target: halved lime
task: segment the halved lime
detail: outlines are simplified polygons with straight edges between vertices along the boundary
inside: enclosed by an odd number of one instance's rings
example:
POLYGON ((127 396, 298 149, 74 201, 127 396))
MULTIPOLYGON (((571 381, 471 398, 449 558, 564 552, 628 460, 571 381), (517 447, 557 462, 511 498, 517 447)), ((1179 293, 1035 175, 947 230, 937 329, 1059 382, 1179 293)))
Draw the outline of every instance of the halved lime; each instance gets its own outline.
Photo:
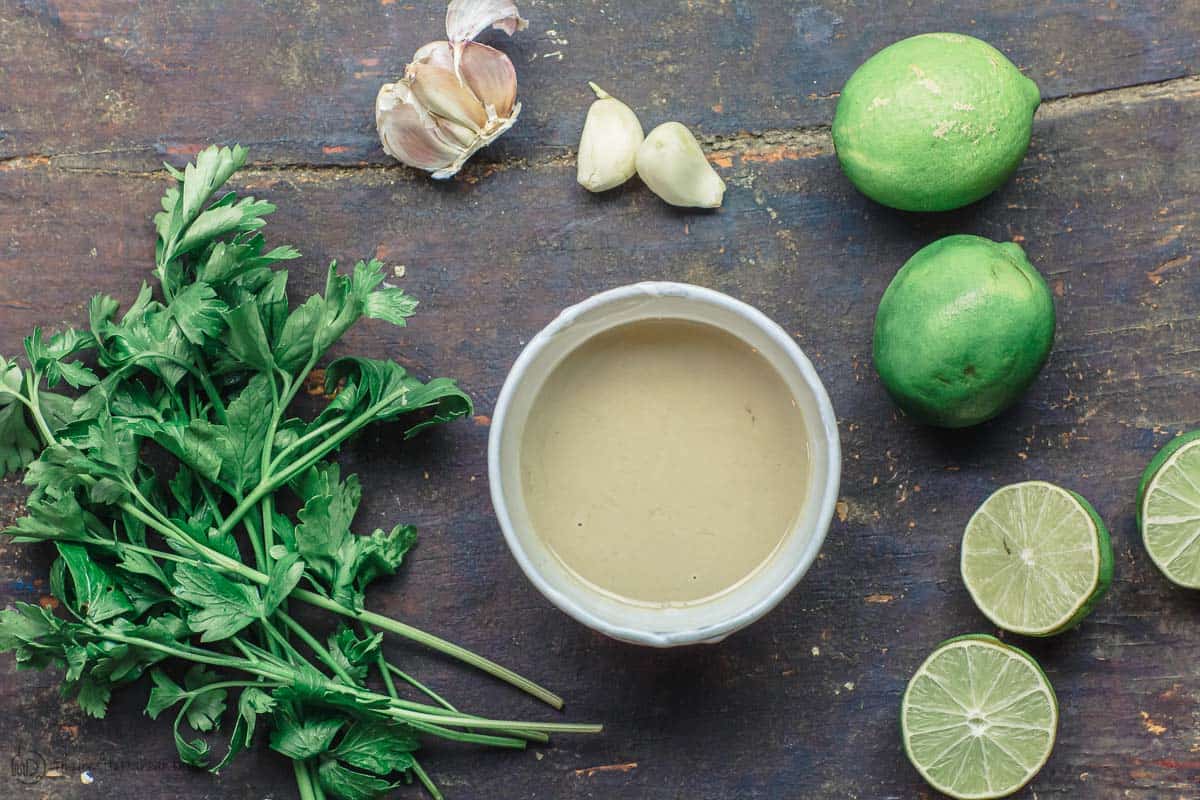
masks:
POLYGON ((1200 589, 1200 431, 1194 431, 1175 439, 1160 450, 1145 471, 1139 489, 1137 514, 1145 546, 1151 558, 1168 579, 1187 588, 1200 589))
POLYGON ((910 681, 902 700, 901 727, 905 752, 922 777, 936 790, 960 800, 980 800, 1005 797, 1025 786, 1047 762, 1054 744, 1058 721, 1058 704, 1050 681, 1031 656, 988 635, 972 635, 948 640, 927 658, 910 681))
POLYGON ((1112 582, 1113 556, 1109 533, 1093 508, 1079 495, 1046 482, 1034 481, 1009 485, 993 493, 973 515, 967 525, 962 542, 961 571, 965 585, 979 609, 997 626, 1016 633, 1031 636, 1050 636, 1075 626, 1088 614, 1112 582))

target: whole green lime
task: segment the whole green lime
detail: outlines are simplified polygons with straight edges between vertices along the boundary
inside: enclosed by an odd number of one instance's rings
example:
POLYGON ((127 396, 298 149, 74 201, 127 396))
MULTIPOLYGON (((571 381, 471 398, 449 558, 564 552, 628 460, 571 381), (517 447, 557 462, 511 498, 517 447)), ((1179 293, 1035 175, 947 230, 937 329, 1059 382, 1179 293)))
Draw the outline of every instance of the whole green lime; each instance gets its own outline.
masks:
POLYGON ((885 205, 907 211, 941 211, 957 208, 979 200, 1007 181, 1022 160, 1030 142, 1033 116, 1041 101, 1037 85, 1023 75, 1001 52, 979 39, 955 33, 930 33, 907 38, 876 53, 851 76, 841 94, 831 132, 842 169, 862 193, 885 205))
POLYGON ((874 363, 888 391, 899 406, 921 423, 953 428, 972 426, 994 417, 1017 400, 1034 380, 1050 352, 1055 328, 1054 304, 1046 283, 1016 243, 997 243, 978 236, 958 235, 943 238, 921 249, 901 268, 883 295, 876 317, 874 336, 874 363))

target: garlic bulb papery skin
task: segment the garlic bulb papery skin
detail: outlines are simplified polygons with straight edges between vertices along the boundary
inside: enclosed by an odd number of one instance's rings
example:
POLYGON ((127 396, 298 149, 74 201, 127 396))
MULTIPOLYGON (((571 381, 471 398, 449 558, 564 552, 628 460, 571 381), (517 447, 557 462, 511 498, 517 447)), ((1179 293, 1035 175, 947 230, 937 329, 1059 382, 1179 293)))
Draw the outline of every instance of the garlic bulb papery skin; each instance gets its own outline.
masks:
POLYGON ((431 172, 434 178, 443 179, 455 176, 469 157, 508 130, 518 118, 521 108, 516 99, 517 86, 515 70, 510 59, 498 50, 473 42, 464 42, 457 54, 449 41, 432 42, 418 50, 401 81, 381 87, 376 102, 376 123, 383 147, 388 154, 406 164, 431 172))
POLYGON ((528 27, 528 21, 521 17, 514 0, 452 0, 448 7, 445 21, 447 38, 452 45, 456 71, 463 56, 465 43, 472 41, 484 31, 490 27, 503 31, 511 36, 528 27))
POLYGON ((709 163, 697 140, 685 126, 677 122, 669 122, 658 126, 645 138, 638 151, 636 160, 637 172, 647 186, 664 201, 672 205, 682 207, 717 208, 721 206, 726 185, 709 163))
POLYGON ((588 83, 597 97, 589 108, 579 146, 577 169, 577 182, 590 192, 603 192, 623 184, 636 173, 636 159, 638 150, 645 138, 642 126, 637 116, 627 105, 608 94, 594 83, 588 83))
POLYGON ((453 43, 471 41, 490 26, 512 35, 528 27, 528 21, 521 17, 513 0, 452 0, 447 8, 446 21, 447 38, 453 43))

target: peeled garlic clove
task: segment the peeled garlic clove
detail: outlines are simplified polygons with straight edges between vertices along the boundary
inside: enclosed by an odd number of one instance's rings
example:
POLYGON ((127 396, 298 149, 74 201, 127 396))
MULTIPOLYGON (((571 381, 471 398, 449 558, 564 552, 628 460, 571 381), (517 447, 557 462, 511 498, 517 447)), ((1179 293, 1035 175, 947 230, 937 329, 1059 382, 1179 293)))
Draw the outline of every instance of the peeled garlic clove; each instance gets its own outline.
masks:
POLYGON ((624 103, 610 96, 594 83, 588 83, 598 98, 589 108, 580 142, 577 169, 577 181, 591 192, 602 192, 616 187, 624 183, 635 174, 637 153, 645 138, 642 126, 636 114, 624 103))
POLYGON ((658 126, 647 135, 638 150, 636 160, 637 173, 651 190, 669 204, 683 207, 718 208, 722 203, 726 185, 706 159, 704 152, 691 132, 679 122, 669 122, 658 126))
POLYGON ((528 27, 528 21, 521 17, 513 0, 452 0, 449 4, 446 16, 446 26, 447 38, 453 43, 467 42, 473 40, 488 27, 494 27, 511 35, 528 27))

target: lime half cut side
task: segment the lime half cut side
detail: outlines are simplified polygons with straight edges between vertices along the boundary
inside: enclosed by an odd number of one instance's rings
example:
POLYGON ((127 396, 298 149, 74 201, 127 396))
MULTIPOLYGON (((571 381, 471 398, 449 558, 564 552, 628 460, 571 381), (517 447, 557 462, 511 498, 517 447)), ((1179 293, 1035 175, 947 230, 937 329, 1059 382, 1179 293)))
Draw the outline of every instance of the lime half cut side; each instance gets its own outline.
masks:
POLYGON ((1109 533, 1092 507, 1078 495, 1047 482, 1033 481, 1006 486, 993 493, 973 515, 967 525, 962 542, 961 569, 963 580, 976 605, 994 624, 1006 630, 1027 636, 1050 636, 1075 626, 1089 613, 1111 584, 1114 563, 1109 533))
POLYGON ((974 635, 948 640, 927 658, 910 681, 902 700, 901 725, 905 752, 922 777, 936 790, 959 800, 981 800, 1009 796, 1027 784, 1047 762, 1053 748, 1058 724, 1058 707, 1053 688, 1037 663, 1027 654, 990 636, 974 635))
POLYGON ((1154 563, 1172 582, 1187 588, 1200 589, 1200 430, 1177 438, 1163 448, 1149 466, 1141 484, 1138 512, 1145 547, 1154 563))

